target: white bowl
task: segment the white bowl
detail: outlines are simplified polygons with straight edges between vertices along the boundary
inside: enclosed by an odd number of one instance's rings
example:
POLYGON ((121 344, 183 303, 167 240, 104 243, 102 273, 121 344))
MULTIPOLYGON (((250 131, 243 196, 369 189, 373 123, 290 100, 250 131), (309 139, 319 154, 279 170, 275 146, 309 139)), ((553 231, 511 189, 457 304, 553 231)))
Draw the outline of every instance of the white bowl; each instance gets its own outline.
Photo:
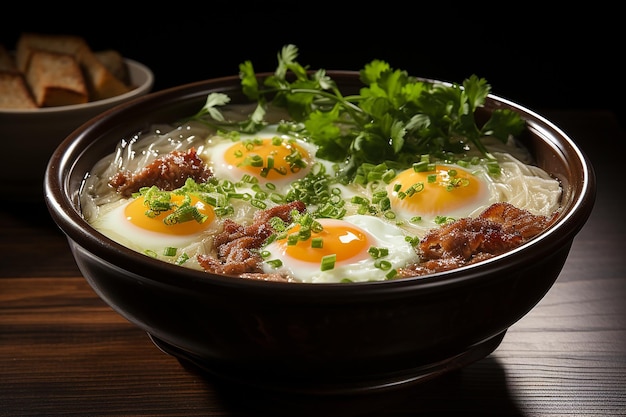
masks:
POLYGON ((120 104, 149 93, 154 83, 154 73, 146 66, 133 60, 124 58, 129 70, 131 84, 135 86, 133 90, 118 96, 82 104, 34 109, 0 109, 0 137, 3 148, 3 160, 0 166, 0 182, 4 197, 37 200, 43 200, 43 182, 46 165, 54 150, 71 132, 92 118, 103 112, 120 104))

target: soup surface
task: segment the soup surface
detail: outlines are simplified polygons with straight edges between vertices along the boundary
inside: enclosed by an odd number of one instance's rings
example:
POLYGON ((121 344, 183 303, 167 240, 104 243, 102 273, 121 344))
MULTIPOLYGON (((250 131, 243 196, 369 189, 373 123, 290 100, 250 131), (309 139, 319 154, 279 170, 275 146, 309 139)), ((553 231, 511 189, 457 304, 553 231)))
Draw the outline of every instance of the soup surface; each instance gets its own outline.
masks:
MULTIPOLYGON (((196 121, 176 126, 159 126, 151 133, 120 143, 117 150, 94 167, 86 181, 82 197, 83 215, 96 229, 110 238, 141 253, 187 267, 215 272, 223 272, 217 266, 228 263, 216 240, 228 225, 234 224, 247 227, 254 224, 256 212, 280 208, 296 201, 304 202, 305 209, 297 222, 289 215, 263 241, 247 248, 257 252, 263 261, 234 275, 304 282, 332 282, 381 280, 397 278, 399 272, 423 261, 418 244, 431 231, 462 218, 475 218, 494 203, 506 202, 533 215, 549 218, 558 210, 561 191, 560 183, 533 164, 529 153, 512 139, 506 145, 495 141, 486 144, 500 168, 497 173, 490 172, 491 163, 476 152, 468 152, 455 160, 439 160, 423 155, 417 162, 422 168, 409 167, 389 174, 387 178, 363 183, 341 181, 336 177, 337 163, 317 157, 315 145, 304 139, 280 133, 274 124, 254 135, 222 135, 196 121), (112 185, 111 179, 124 172, 130 178, 140 176, 172 152, 186 153, 192 150, 208 174, 202 181, 184 180, 181 186, 162 194, 168 197, 168 209, 159 213, 151 212, 147 200, 159 193, 145 191, 158 181, 142 183, 143 192, 124 193, 112 185), (187 206, 198 216, 185 221, 170 217, 175 210, 187 206), (322 224, 321 230, 302 225, 308 221, 322 224), (306 229, 309 237, 295 239, 301 229, 306 229)), ((401 276, 412 276, 405 271, 401 276)))
POLYGON ((122 139, 113 153, 100 161, 86 178, 81 199, 84 216, 98 231, 129 248, 164 261, 212 273, 252 279, 310 283, 331 283, 387 280, 426 275, 474 263, 505 253, 542 233, 556 218, 562 191, 559 182, 533 164, 533 158, 514 138, 525 128, 522 118, 510 109, 493 109, 487 121, 477 122, 474 111, 483 106, 491 89, 485 80, 472 75, 460 85, 420 80, 379 60, 370 61, 358 74, 363 86, 357 93, 342 92, 324 70, 311 71, 297 62, 297 47, 288 44, 279 52, 277 70, 262 80, 248 60, 240 65, 241 87, 250 104, 232 104, 224 93, 211 93, 198 113, 175 125, 155 125, 151 132, 122 139))

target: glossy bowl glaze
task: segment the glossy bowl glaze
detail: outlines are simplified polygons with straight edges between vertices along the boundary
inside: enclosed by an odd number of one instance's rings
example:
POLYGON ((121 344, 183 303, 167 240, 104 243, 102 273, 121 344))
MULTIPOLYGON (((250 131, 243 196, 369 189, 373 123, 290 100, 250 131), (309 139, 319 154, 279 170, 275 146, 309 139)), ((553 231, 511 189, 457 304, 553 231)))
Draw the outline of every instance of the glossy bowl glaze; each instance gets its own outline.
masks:
POLYGON ((115 106, 144 95, 150 92, 154 83, 154 76, 151 70, 141 63, 126 58, 130 81, 134 88, 126 93, 113 97, 81 104, 24 110, 20 109, 0 109, 0 136, 3 140, 4 153, 9 156, 0 166, 0 181, 3 186, 3 193, 8 197, 38 201, 42 200, 42 185, 46 166, 52 154, 57 147, 72 131, 98 114, 115 106))
MULTIPOLYGON (((150 94, 96 116, 69 135, 52 155, 45 176, 45 196, 51 216, 67 237, 80 271, 99 296, 122 316, 148 333, 159 348, 196 368, 226 381, 283 392, 314 394, 354 394, 378 392, 421 382, 482 359, 496 349, 508 328, 531 310, 554 284, 566 260, 573 240, 591 214, 595 196, 595 178, 588 159, 568 136, 548 120, 510 101, 490 95, 482 116, 499 107, 517 110, 528 124, 521 139, 536 157, 537 164, 560 180, 563 186, 562 212, 552 228, 530 242, 506 254, 472 266, 428 276, 391 281, 344 284, 300 284, 256 281, 209 274, 157 261, 121 246, 93 229, 81 216, 79 194, 84 176, 99 159, 112 152, 119 140, 158 122, 173 122, 197 112, 210 92, 227 92, 235 102, 242 99, 238 76, 203 81, 150 94)), ((355 91, 361 86, 356 72, 328 71, 344 91, 355 91)))

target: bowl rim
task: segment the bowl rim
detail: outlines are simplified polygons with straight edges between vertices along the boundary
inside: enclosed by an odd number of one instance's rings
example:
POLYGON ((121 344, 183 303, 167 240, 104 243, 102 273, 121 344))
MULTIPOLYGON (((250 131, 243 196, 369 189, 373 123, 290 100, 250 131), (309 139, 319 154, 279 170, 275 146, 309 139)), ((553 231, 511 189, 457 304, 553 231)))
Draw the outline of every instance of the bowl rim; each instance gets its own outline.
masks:
POLYGON ((131 73, 138 71, 143 79, 141 83, 136 85, 129 91, 125 93, 111 97, 80 104, 75 104, 60 106, 45 107, 30 109, 22 109, 0 108, 0 114, 5 113, 8 115, 23 114, 44 114, 53 115, 57 113, 61 113, 76 110, 83 110, 96 109, 102 106, 109 106, 120 101, 128 100, 136 96, 145 92, 149 92, 154 84, 155 77, 151 69, 144 64, 132 59, 124 57, 124 60, 128 66, 130 75, 131 73))
MULTIPOLYGON (((365 297, 398 296, 408 291, 436 291, 444 287, 469 285, 479 280, 490 280, 496 271, 526 264, 529 256, 533 259, 540 259, 544 250, 557 250, 570 244, 591 213, 595 201, 596 185, 595 173, 587 156, 566 133, 546 118, 519 104, 494 94, 488 96, 489 103, 510 108, 520 113, 527 123, 529 129, 540 135, 557 151, 570 153, 575 156, 576 168, 580 170, 583 179, 580 192, 565 215, 561 217, 547 230, 530 241, 506 253, 475 264, 432 274, 395 280, 346 283, 287 283, 244 279, 188 269, 145 256, 114 241, 97 231, 81 216, 71 198, 67 194, 69 172, 73 169, 74 159, 81 156, 89 146, 89 141, 84 138, 87 129, 96 129, 121 113, 164 99, 171 100, 175 95, 181 102, 197 96, 206 97, 207 93, 225 85, 238 83, 241 79, 236 74, 194 82, 150 93, 121 104, 98 115, 71 133, 55 150, 46 169, 44 184, 45 201, 53 218, 70 241, 90 252, 94 256, 134 274, 138 280, 147 280, 158 284, 201 291, 208 286, 233 287, 252 293, 285 293, 313 299, 322 293, 326 299, 344 302, 351 297, 365 297), (535 249, 542 241, 544 248, 540 251, 535 249), (549 140, 555 137, 560 138, 560 142, 549 140)), ((359 71, 330 70, 326 73, 334 78, 339 76, 354 77, 359 71)), ((258 73, 257 77, 264 77, 272 73, 258 73)))

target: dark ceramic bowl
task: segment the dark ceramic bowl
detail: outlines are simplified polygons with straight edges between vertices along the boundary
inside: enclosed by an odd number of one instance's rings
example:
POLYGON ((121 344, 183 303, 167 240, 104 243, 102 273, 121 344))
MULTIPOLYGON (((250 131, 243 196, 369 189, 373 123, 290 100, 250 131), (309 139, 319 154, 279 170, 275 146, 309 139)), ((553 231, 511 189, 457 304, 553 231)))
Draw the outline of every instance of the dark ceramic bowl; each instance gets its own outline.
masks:
MULTIPOLYGON (((595 200, 595 178, 589 161, 566 134, 549 121, 527 109, 492 95, 482 113, 505 107, 519 112, 528 124, 521 139, 534 155, 539 166, 563 182, 562 212, 554 225, 539 237, 506 254, 472 266, 423 277, 391 281, 344 284, 300 284, 259 281, 216 276, 155 260, 123 247, 93 229, 82 217, 79 196, 83 179, 97 161, 113 151, 120 138, 141 130, 155 122, 172 122, 196 113, 210 92, 226 92, 236 101, 241 98, 239 77, 233 76, 190 84, 147 95, 103 113, 70 134, 52 155, 45 177, 45 199, 53 219, 65 234, 81 272, 100 297, 122 316, 148 333, 157 346, 186 364, 225 380, 292 393, 335 394, 371 393, 409 385, 441 375, 487 356, 498 346, 508 328, 530 311, 553 285, 563 267, 575 237, 589 217, 595 200)), ((342 89, 355 91, 360 85, 357 72, 328 71, 342 89)))

